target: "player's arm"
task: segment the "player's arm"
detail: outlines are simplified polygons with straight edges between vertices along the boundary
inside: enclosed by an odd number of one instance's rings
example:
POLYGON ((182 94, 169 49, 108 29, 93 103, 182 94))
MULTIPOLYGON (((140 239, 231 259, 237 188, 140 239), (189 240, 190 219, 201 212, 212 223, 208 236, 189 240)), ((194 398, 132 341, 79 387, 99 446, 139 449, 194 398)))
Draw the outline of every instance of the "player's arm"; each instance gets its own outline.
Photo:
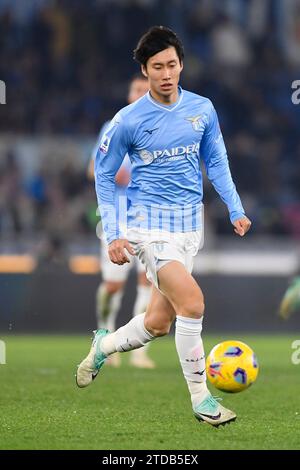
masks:
POLYGON ((87 177, 90 181, 94 181, 94 158, 90 158, 87 170, 87 177))
POLYGON ((205 164, 207 175, 209 179, 225 204, 226 204, 229 212, 231 222, 234 226, 234 232, 241 236, 245 235, 249 229, 251 224, 250 220, 246 217, 245 212, 235 186, 233 182, 229 166, 226 148, 220 128, 217 115, 212 104, 210 111, 207 117, 206 127, 201 141, 200 152, 205 164))
POLYGON ((98 135, 97 140, 92 150, 87 170, 87 177, 90 181, 94 181, 95 177, 94 175, 95 173, 95 161, 98 150, 104 134, 109 125, 110 121, 106 121, 102 126, 98 135))
MULTIPOLYGON (((102 127, 98 136, 97 141, 93 148, 88 165, 87 172, 87 177, 90 181, 94 181, 95 177, 95 161, 98 150, 100 146, 101 141, 104 134, 109 125, 109 121, 106 121, 102 127)), ((115 181, 118 185, 123 186, 128 186, 130 179, 130 171, 128 171, 128 165, 126 157, 122 164, 115 177, 115 181)))
POLYGON ((95 185, 98 203, 100 210, 103 228, 109 247, 109 254, 111 261, 117 264, 123 264, 129 261, 124 250, 125 247, 132 255, 134 251, 121 232, 119 224, 116 217, 115 200, 115 177, 130 146, 129 131, 119 113, 111 122, 102 137, 95 161, 95 185))
MULTIPOLYGON (((126 186, 129 184, 130 180, 130 173, 126 164, 123 162, 115 177, 115 183, 121 186, 126 186)), ((98 145, 97 146, 97 151, 90 158, 87 170, 87 177, 90 181, 94 181, 95 177, 94 175, 95 173, 95 159, 98 149, 100 145, 100 141, 97 141, 98 145)))

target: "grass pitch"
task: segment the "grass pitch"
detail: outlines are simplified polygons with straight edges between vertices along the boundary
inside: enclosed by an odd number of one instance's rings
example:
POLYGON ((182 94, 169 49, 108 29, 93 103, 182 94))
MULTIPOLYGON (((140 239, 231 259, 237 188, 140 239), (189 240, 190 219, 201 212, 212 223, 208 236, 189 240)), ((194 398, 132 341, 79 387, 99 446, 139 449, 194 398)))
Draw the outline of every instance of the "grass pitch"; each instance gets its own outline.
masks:
MULTIPOLYGON (((158 339, 151 345, 150 354, 158 365, 157 370, 138 370, 128 365, 128 354, 122 355, 123 365, 119 370, 106 366, 93 384, 86 389, 77 389, 74 377, 76 366, 87 353, 90 346, 89 336, 9 336, 0 338, 6 342, 6 365, 0 365, 0 449, 164 449, 196 450, 207 449, 300 449, 300 366, 291 363, 292 342, 300 336, 293 336, 257 336, 235 335, 233 339, 239 339, 249 344, 258 356, 260 371, 257 382, 247 390, 239 394, 225 394, 211 388, 212 393, 223 398, 223 405, 236 410, 238 417, 236 422, 217 429, 196 420, 192 415, 189 394, 181 371, 172 337, 158 339)), ((206 352, 216 343, 228 339, 221 336, 204 336, 206 352)))

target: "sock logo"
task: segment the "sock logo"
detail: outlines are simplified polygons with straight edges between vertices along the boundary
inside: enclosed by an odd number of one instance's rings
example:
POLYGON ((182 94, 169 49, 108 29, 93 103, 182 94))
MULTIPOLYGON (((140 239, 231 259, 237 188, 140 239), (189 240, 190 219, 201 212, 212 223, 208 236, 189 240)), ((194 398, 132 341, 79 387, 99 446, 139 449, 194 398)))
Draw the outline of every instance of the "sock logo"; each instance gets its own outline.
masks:
POLYGON ((120 350, 118 349, 119 352, 125 352, 129 351, 133 349, 135 349, 141 346, 141 344, 137 341, 131 341, 130 343, 128 338, 127 338, 125 343, 124 343, 119 346, 120 350))
POLYGON ((198 362, 204 359, 205 357, 206 356, 202 356, 202 357, 194 359, 185 359, 187 363, 188 362, 194 362, 192 363, 198 362))
POLYGON ((201 371, 194 372, 194 374, 202 376, 205 372, 205 369, 201 371))

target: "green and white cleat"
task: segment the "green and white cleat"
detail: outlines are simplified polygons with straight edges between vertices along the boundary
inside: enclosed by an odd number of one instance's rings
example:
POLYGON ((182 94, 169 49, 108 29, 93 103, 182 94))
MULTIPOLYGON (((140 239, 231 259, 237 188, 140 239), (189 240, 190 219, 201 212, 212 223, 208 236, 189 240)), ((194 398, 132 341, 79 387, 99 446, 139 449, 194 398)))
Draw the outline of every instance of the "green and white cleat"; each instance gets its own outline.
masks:
POLYGON ((219 400, 209 395, 200 403, 200 404, 193 408, 194 414, 199 421, 203 421, 215 426, 223 425, 232 421, 236 420, 236 414, 232 411, 222 406, 218 401, 219 400))
POLYGON ((82 388, 86 387, 92 383, 92 382, 97 376, 107 357, 100 349, 102 339, 110 332, 106 329, 100 329, 93 332, 95 333, 94 337, 90 351, 88 355, 79 365, 77 370, 76 379, 76 383, 78 387, 82 388))

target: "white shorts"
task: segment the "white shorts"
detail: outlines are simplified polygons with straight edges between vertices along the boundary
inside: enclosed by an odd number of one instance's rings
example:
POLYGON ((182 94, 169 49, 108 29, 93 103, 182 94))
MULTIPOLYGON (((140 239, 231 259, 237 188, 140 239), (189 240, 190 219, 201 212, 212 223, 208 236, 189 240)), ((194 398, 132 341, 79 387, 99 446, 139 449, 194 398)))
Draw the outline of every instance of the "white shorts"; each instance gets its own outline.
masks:
POLYGON ((145 268, 143 264, 139 261, 137 257, 131 255, 125 250, 126 254, 130 261, 130 263, 126 263, 122 265, 118 265, 112 262, 109 257, 108 252, 108 245, 106 241, 103 236, 101 239, 101 254, 100 252, 101 271, 103 280, 107 282, 111 281, 120 282, 125 282, 129 275, 130 270, 135 266, 139 274, 140 273, 145 273, 145 268))
POLYGON ((146 273, 148 280, 154 284, 158 288, 158 281, 157 272, 166 264, 170 261, 178 261, 183 264, 190 273, 192 272, 194 258, 203 245, 203 230, 188 232, 167 232, 156 230, 150 231, 138 229, 128 229, 127 238, 134 249, 138 258, 142 262, 146 269, 146 273))

